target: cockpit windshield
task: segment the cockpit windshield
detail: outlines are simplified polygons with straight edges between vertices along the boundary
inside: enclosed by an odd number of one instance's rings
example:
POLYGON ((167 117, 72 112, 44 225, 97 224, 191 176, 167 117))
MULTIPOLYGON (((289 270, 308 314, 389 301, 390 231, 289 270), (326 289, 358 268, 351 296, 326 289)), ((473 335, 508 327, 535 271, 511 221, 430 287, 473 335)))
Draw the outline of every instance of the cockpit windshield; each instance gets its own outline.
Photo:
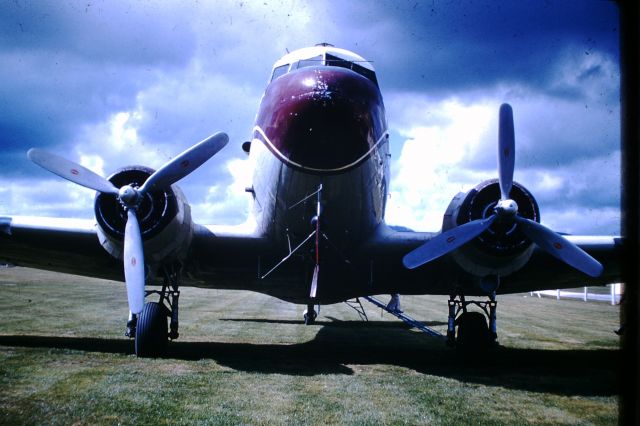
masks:
POLYGON ((301 68, 313 66, 327 66, 340 67, 350 69, 370 80, 377 86, 378 84, 375 72, 371 69, 358 63, 359 62, 367 63, 364 61, 359 61, 344 59, 328 53, 324 53, 308 58, 298 59, 290 63, 276 66, 273 71, 271 81, 272 81, 287 73, 301 68))
POLYGON ((305 67, 314 66, 318 66, 323 65, 323 61, 324 59, 322 55, 319 55, 312 58, 300 60, 294 63, 295 67, 292 67, 292 69, 296 69, 305 67))

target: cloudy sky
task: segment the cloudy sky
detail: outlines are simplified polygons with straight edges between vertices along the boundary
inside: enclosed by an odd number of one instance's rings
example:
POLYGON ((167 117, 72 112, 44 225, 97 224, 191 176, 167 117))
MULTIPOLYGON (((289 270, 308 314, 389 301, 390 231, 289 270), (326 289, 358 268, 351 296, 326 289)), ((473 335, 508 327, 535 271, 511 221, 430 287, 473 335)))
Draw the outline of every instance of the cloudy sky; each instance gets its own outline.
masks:
POLYGON ((66 182, 30 163, 25 156, 30 146, 51 150, 106 176, 123 165, 142 164, 156 168, 181 151, 216 131, 226 131, 232 141, 219 155, 180 183, 199 223, 239 224, 247 220, 250 173, 240 144, 249 139, 257 107, 273 63, 288 51, 325 41, 356 52, 374 63, 386 105, 392 148, 392 175, 386 221, 419 230, 439 230, 445 208, 456 193, 470 188, 485 179, 496 177, 497 116, 500 103, 509 102, 514 108, 517 151, 515 179, 526 186, 539 201, 543 223, 558 231, 589 234, 619 233, 620 178, 618 28, 616 4, 602 0, 492 1, 273 1, 27 1, 3 1, 0 30, 0 215, 33 215, 92 218, 93 192, 66 182))

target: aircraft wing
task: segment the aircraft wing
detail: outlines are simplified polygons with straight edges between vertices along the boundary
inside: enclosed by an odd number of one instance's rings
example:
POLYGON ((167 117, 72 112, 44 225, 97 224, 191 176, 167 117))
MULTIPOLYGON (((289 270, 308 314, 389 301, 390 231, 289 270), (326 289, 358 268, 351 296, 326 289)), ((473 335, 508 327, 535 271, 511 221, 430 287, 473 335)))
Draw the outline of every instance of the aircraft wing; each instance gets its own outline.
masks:
MULTIPOLYGON (((454 253, 450 253, 410 271, 402 265, 402 260, 405 255, 426 242, 438 236, 439 232, 416 232, 405 230, 399 231, 383 224, 363 246, 359 255, 372 261, 371 273, 381 292, 394 292, 406 294, 449 294, 456 285, 469 286, 464 293, 472 296, 475 292, 473 286, 479 279, 470 274, 456 261, 454 253)), ((581 287, 587 285, 602 285, 620 282, 620 274, 622 250, 622 239, 614 236, 563 236, 599 261, 605 267, 601 277, 593 278, 569 266, 535 246, 529 260, 521 269, 501 277, 498 293, 515 293, 551 289, 581 287)))
MULTIPOLYGON (((95 220, 18 216, 12 217, 0 217, 0 262, 16 265, 79 275, 120 281, 124 281, 122 262, 108 254, 99 243, 95 220)), ((264 240, 249 234, 236 231, 231 227, 202 226, 195 224, 191 248, 186 260, 190 270, 196 270, 199 262, 215 262, 226 267, 232 265, 240 268, 249 265, 255 269, 255 254, 266 248, 264 240)), ((198 283, 192 276, 187 278, 183 285, 198 283)))
MULTIPOLYGON (((122 263, 110 255, 100 246, 94 220, 16 216, 12 217, 0 217, 0 262, 35 268, 120 281, 124 280, 122 263)), ((401 259, 410 251, 441 234, 440 233, 401 231, 382 225, 372 238, 363 245, 358 254, 361 260, 372 266, 370 271, 378 293, 387 292, 409 294, 448 294, 456 283, 469 284, 477 280, 463 269, 450 254, 413 270, 405 269, 401 259)), ((229 288, 240 288, 255 275, 258 258, 272 249, 265 239, 227 227, 208 225, 194 225, 193 241, 187 259, 183 285, 198 285, 201 278, 212 279, 229 288), (217 276, 207 276, 214 270, 217 276)), ((591 278, 568 266, 536 247, 526 265, 517 271, 502 278, 498 293, 513 293, 549 289, 578 287, 586 285, 602 285, 620 281, 621 250, 622 240, 616 237, 565 236, 603 264, 604 272, 599 278, 591 278)))
POLYGON ((615 236, 588 236, 566 235, 564 237, 579 247, 601 263, 604 267, 602 275, 596 278, 590 277, 566 265, 536 246, 529 262, 520 270, 505 279, 505 283, 508 284, 509 293, 543 290, 581 287, 591 285, 603 285, 621 282, 622 248, 622 238, 615 236))
POLYGON ((0 262, 22 266, 107 279, 122 280, 122 266, 100 246, 93 220, 18 216, 0 218, 0 262))

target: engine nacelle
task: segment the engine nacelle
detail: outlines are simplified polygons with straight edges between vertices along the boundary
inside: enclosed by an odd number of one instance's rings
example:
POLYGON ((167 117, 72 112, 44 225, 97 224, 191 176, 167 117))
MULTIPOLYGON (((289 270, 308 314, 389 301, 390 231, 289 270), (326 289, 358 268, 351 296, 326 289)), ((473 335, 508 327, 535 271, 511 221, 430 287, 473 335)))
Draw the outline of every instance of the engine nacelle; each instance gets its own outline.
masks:
MULTIPOLYGON (((498 218, 485 232, 459 249, 455 250, 452 254, 457 263, 466 271, 475 276, 482 277, 493 275, 503 276, 511 274, 524 266, 528 261, 533 251, 534 245, 518 228, 513 220, 503 220, 498 218)), ((460 193, 455 196, 448 207, 443 220, 443 232, 454 227, 462 225, 471 221, 488 217, 493 214, 493 210, 500 198, 500 190, 498 180, 492 179, 481 183, 467 193, 460 193)), ((528 190, 514 181, 510 196, 518 205, 518 214, 523 217, 540 223, 540 215, 538 205, 535 199, 528 190)))
MULTIPOLYGON (((190 208, 182 192, 175 184, 174 185, 161 191, 150 192, 145 195, 137 211, 137 215, 143 239, 145 260, 147 264, 156 264, 161 262, 185 258, 193 236, 193 225, 190 208)), ((95 197, 94 210, 98 226, 97 228, 99 240, 104 249, 115 258, 122 260, 124 235, 127 218, 127 212, 115 195, 100 193, 95 197)), ((143 166, 131 166, 119 170, 107 179, 119 188, 128 184, 132 186, 141 186, 155 170, 143 166)))

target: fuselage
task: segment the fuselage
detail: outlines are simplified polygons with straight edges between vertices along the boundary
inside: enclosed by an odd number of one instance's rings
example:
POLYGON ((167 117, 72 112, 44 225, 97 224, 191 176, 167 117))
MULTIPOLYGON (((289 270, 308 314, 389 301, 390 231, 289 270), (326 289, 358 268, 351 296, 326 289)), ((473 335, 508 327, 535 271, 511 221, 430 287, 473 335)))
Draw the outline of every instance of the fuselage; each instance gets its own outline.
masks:
POLYGON ((317 301, 335 302, 355 293, 367 282, 366 274, 353 258, 358 247, 383 222, 387 193, 389 170, 389 144, 384 104, 373 67, 363 58, 351 52, 325 45, 294 51, 277 61, 257 112, 249 155, 254 171, 252 190, 258 233, 274 243, 277 255, 263 260, 261 274, 280 259, 293 253, 293 257, 262 280, 265 292, 290 300, 300 301, 309 297, 313 271, 319 264, 318 290, 317 301), (315 230, 318 236, 295 251, 315 230))
POLYGON ((321 229, 334 246, 345 255, 368 236, 383 221, 389 171, 389 142, 383 101, 372 66, 357 54, 327 46, 318 46, 293 52, 277 62, 271 79, 262 98, 254 127, 250 155, 254 167, 253 192, 255 199, 255 214, 260 232, 281 245, 283 249, 302 240, 313 231, 311 220, 317 213, 317 197, 311 195, 321 186, 321 229))

